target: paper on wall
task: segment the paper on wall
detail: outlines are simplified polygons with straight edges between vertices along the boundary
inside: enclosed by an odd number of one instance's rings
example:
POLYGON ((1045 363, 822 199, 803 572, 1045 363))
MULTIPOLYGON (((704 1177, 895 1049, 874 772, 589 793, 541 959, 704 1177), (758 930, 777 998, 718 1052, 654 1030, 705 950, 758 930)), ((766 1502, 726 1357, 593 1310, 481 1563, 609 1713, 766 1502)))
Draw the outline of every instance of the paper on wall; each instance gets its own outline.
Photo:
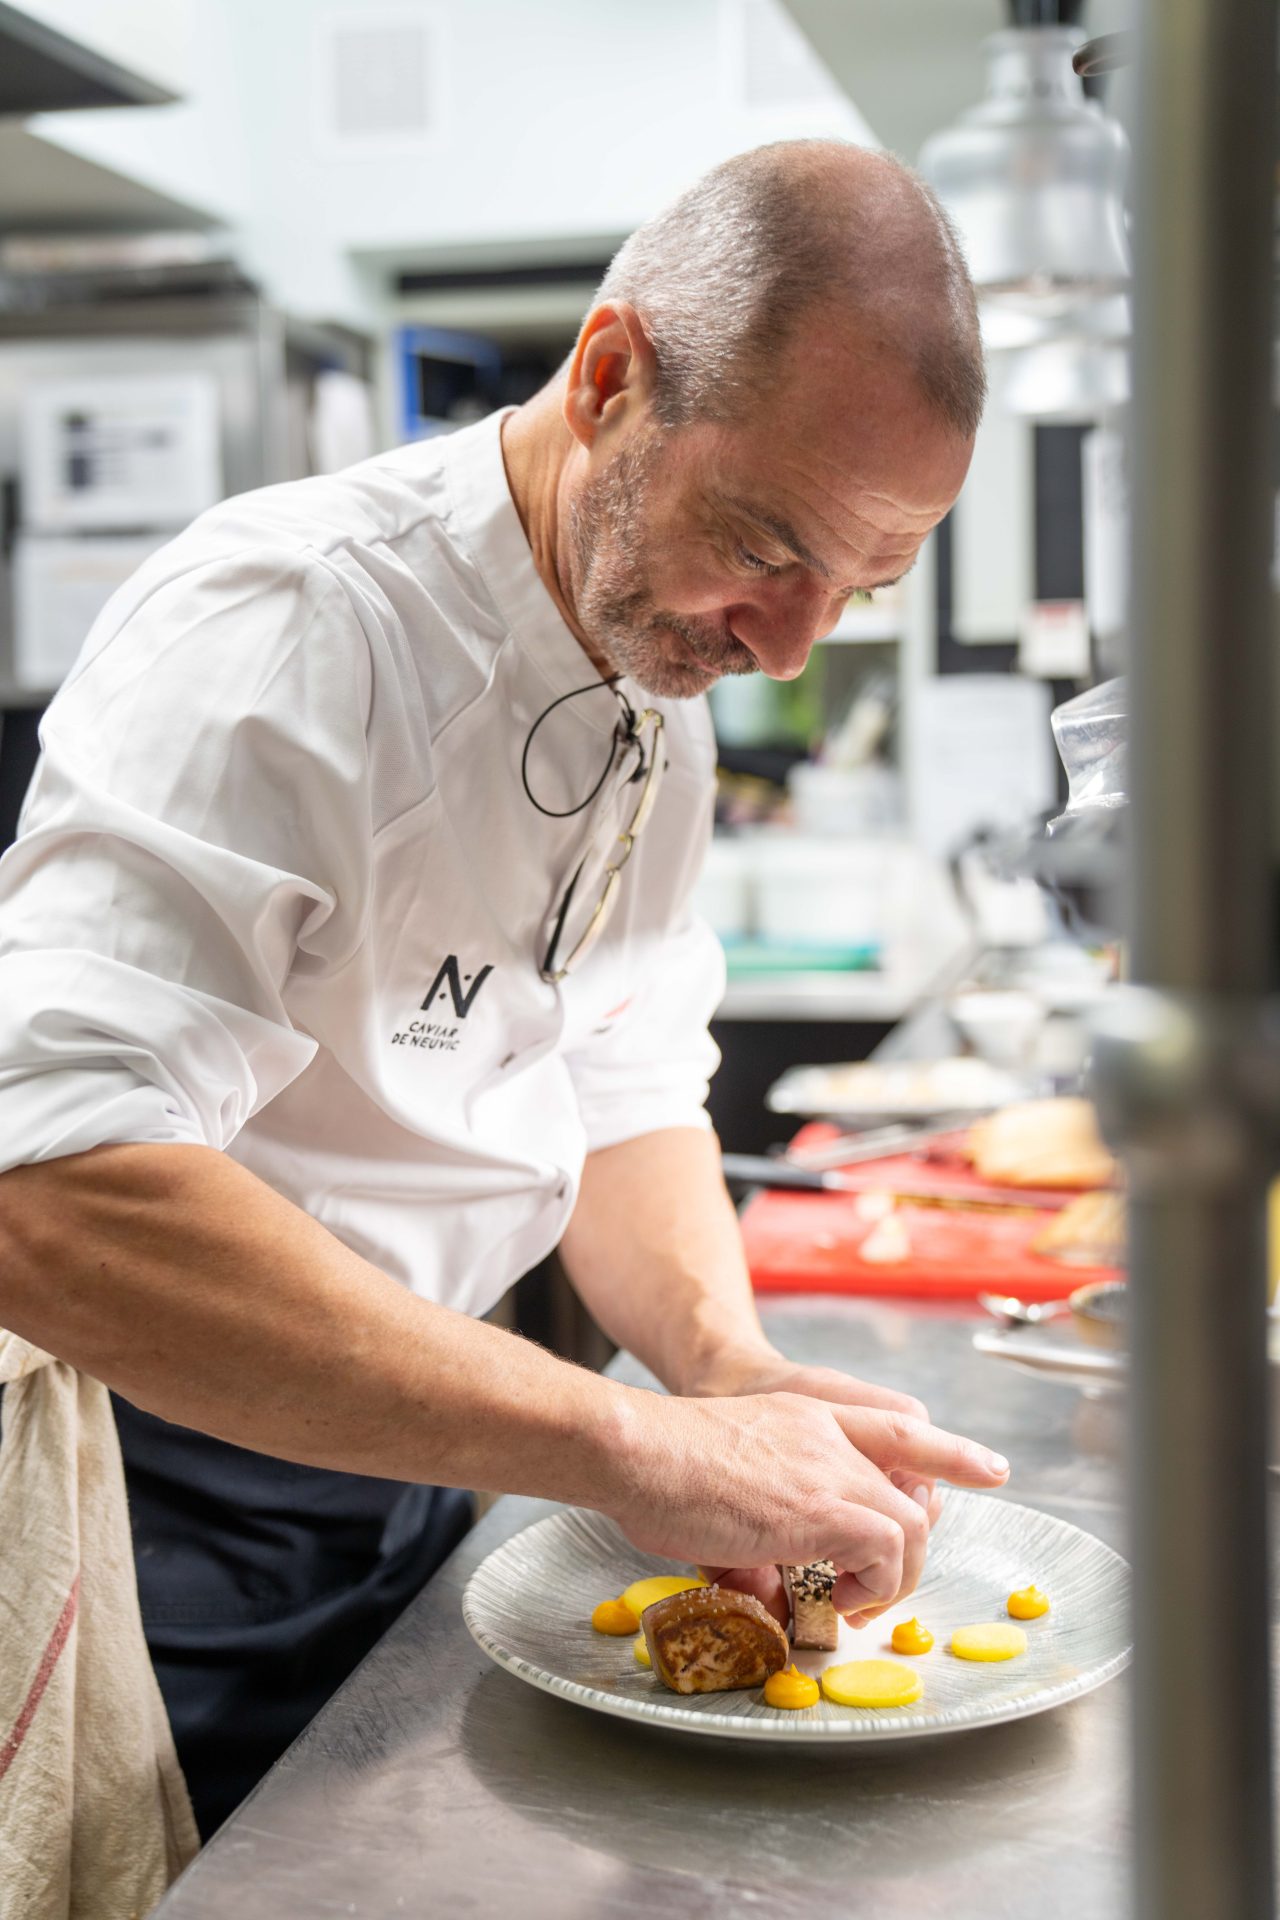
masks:
POLYGON ((22 523, 35 532, 123 532, 180 527, 222 497, 217 384, 212 373, 193 371, 184 373, 33 382, 23 399, 21 453, 22 523))
POLYGON ((1051 693, 1045 682, 1010 675, 957 675, 937 676, 923 681, 914 692, 911 815, 916 838, 933 854, 944 859, 982 827, 1001 829, 1021 824, 1056 805, 1057 775, 1050 725, 1051 693))

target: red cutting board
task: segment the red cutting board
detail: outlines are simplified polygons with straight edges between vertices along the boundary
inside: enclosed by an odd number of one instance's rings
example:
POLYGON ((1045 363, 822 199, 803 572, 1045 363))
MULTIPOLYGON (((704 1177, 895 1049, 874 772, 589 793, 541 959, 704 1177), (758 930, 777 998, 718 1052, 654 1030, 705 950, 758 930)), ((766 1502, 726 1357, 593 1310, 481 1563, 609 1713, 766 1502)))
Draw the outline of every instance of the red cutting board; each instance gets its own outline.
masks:
MULTIPOLYGON (((1086 1283, 1119 1277, 1115 1269, 1066 1264, 1032 1253, 1030 1244, 1054 1217, 1053 1207, 1006 1214, 993 1211, 920 1206, 901 1199, 894 1210, 907 1232, 911 1250, 907 1261, 888 1265, 862 1261, 858 1250, 877 1224, 857 1214, 857 1193, 760 1192, 743 1209, 741 1224, 753 1284, 759 1293, 837 1293, 910 1297, 972 1298, 981 1291, 1006 1292, 1027 1301, 1060 1299, 1086 1283)), ((847 1169, 863 1191, 893 1191, 902 1183, 959 1199, 969 1187, 990 1191, 956 1156, 935 1150, 931 1155, 903 1155, 847 1169)), ((818 1143, 835 1129, 808 1127, 796 1139, 818 1143)), ((1025 1196, 1010 1188, 1009 1199, 1016 1204, 1025 1196)))

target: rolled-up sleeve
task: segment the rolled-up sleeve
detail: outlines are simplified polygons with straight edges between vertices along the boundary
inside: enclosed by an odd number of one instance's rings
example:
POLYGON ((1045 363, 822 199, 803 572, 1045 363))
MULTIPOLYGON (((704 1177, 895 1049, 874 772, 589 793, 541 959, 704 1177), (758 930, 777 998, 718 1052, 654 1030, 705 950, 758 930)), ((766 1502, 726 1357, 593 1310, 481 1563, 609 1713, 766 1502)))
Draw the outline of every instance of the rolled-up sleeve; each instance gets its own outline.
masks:
POLYGON ((19 839, 0 861, 0 1170, 118 1142, 189 1142, 224 1148, 249 1118, 309 1065, 317 1043, 289 1021, 284 986, 294 965, 333 965, 358 944, 367 908, 371 811, 364 720, 369 702, 368 652, 348 599, 323 565, 266 553, 211 563, 158 586, 115 634, 95 647, 50 709, 19 839))

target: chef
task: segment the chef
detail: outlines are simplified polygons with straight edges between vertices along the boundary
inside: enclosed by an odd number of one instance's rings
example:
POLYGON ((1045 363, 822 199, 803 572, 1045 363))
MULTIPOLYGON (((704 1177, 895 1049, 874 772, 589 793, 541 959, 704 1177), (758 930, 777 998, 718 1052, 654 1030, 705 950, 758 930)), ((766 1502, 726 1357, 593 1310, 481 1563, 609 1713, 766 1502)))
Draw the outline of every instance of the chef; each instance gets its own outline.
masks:
POLYGON ((972 1441, 934 1429, 909 1395, 786 1361, 762 1335, 704 1107, 723 962, 689 901, 711 826, 715 748, 701 695, 725 672, 793 678, 852 595, 899 579, 960 490, 984 396, 973 297, 952 235, 928 191, 896 162, 838 143, 794 143, 730 160, 634 235, 615 258, 564 369, 529 405, 337 475, 259 491, 206 513, 112 598, 48 716, 19 838, 0 870, 0 1323, 111 1386, 126 1465, 143 1620, 203 1834, 212 1830, 291 1740, 463 1533, 468 1489, 514 1490, 604 1510, 643 1548, 730 1570, 830 1557, 842 1571, 836 1604, 862 1618, 910 1590, 921 1571, 937 1480, 997 1486, 1006 1464, 972 1441), (627 1390, 483 1321, 514 1280, 554 1248, 602 1328, 653 1368, 671 1397, 627 1390))

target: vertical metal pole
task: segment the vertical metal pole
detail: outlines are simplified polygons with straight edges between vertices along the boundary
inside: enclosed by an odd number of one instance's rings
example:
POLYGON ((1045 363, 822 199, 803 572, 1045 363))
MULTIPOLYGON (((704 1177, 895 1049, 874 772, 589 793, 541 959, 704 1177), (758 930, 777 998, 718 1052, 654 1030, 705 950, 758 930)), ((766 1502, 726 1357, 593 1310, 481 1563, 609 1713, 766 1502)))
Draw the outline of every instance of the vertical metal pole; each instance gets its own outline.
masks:
MULTIPOLYGON (((1140 0, 1135 200, 1132 941, 1134 978, 1170 995, 1189 996, 1197 1042, 1212 1052, 1218 1022, 1243 1032, 1274 980, 1270 946, 1272 699, 1270 388, 1276 7, 1273 0, 1140 0)), ((1135 1178, 1132 1227, 1137 1893, 1141 1920, 1271 1920, 1272 1888, 1265 1449, 1266 1399, 1263 1230, 1266 1157, 1241 1126, 1219 1155, 1205 1149, 1204 1108, 1189 1098, 1135 1178)))

